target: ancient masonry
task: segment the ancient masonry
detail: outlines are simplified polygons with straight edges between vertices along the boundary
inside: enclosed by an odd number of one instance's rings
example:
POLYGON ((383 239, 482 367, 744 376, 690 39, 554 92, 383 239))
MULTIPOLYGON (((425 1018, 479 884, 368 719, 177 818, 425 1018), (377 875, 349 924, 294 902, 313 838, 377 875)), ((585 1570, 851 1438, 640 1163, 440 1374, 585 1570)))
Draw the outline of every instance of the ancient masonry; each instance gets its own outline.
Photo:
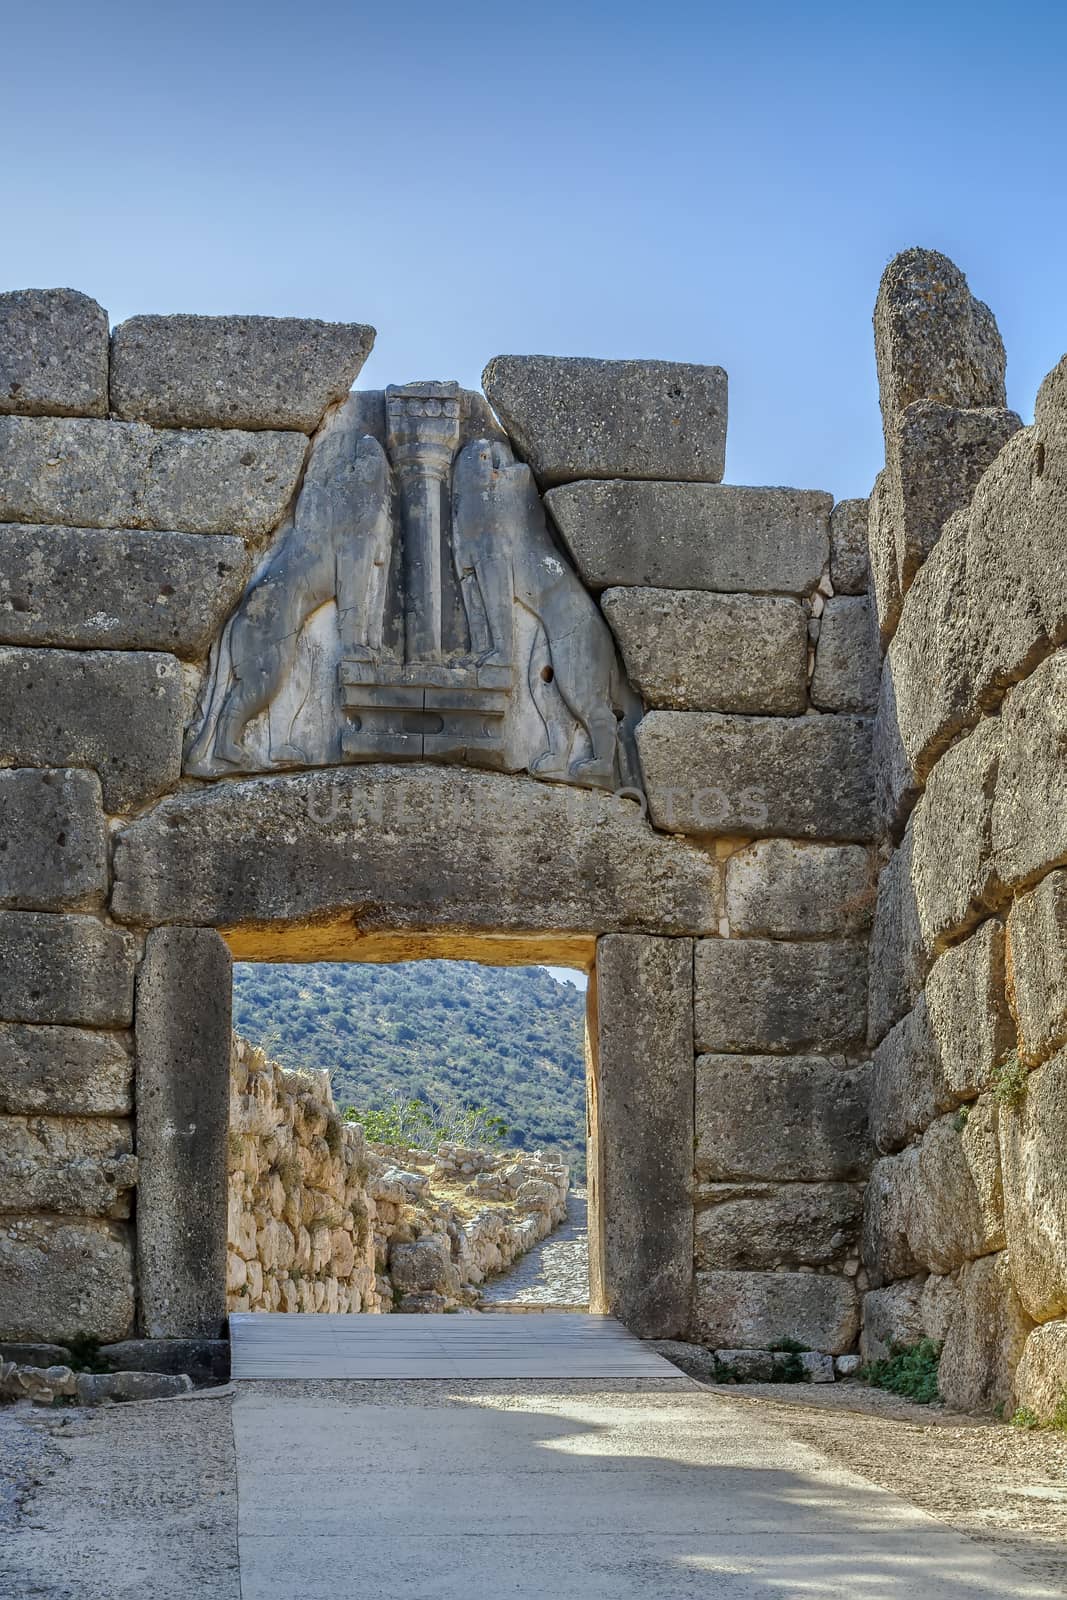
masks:
MULTIPOLYGON (((226 1313, 230 1085, 231 959, 399 960, 423 956, 572 963, 589 970, 592 1296, 642 1334, 744 1350, 791 1338, 828 1355, 942 1338, 941 1388, 962 1406, 1055 1408, 1067 1377, 1067 362, 1042 385, 1032 428, 1005 409, 1003 350, 992 315, 943 256, 910 250, 887 269, 874 316, 887 460, 868 504, 812 491, 724 486, 726 375, 714 366, 497 357, 478 395, 437 380, 349 394, 373 340, 368 327, 258 318, 137 317, 111 331, 99 305, 65 289, 0 295, 0 1339, 217 1337, 226 1313)), ((322 1277, 375 1304, 360 1186, 343 1183, 322 1277)), ((256 1240, 229 1266, 235 1296, 270 1274, 256 1240)), ((288 1204, 258 1167, 234 1209, 288 1204)), ((305 1105, 303 1134, 326 1138, 305 1105)))

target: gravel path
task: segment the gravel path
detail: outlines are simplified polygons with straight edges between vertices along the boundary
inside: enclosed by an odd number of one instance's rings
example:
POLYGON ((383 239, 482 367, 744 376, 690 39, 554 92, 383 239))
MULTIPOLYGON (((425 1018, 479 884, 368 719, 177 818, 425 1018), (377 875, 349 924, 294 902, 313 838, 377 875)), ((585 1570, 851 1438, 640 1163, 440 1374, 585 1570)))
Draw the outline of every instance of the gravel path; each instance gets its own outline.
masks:
POLYGON ((587 1308, 589 1299, 588 1242, 587 1233, 587 1198, 585 1190, 572 1190, 568 1198, 568 1214, 563 1224, 519 1260, 515 1265, 483 1286, 480 1300, 486 1305, 505 1303, 560 1306, 581 1309, 587 1308))

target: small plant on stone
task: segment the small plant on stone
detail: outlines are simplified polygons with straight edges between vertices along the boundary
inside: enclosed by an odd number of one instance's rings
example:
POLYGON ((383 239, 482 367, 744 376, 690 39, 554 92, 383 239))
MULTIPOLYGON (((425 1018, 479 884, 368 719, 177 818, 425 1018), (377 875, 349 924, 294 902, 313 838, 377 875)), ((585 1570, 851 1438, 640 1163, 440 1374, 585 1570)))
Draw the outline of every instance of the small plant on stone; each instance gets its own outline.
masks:
POLYGON ((1034 1411, 1029 1408, 1023 1407, 1016 1410, 1009 1420, 1012 1427, 1029 1430, 1040 1428, 1040 1420, 1034 1411))
POLYGON ((1061 1395, 1050 1420, 1049 1426, 1056 1431, 1067 1433, 1067 1389, 1061 1395))
POLYGON ((920 1404, 929 1404, 940 1400, 938 1385, 938 1366, 942 1348, 940 1342, 925 1338, 914 1345, 905 1347, 891 1345, 889 1356, 861 1368, 860 1377, 869 1384, 920 1404))
POLYGON ((769 1345, 771 1352, 776 1355, 781 1355, 782 1359, 774 1362, 771 1371, 771 1381, 775 1383, 799 1383, 805 1381, 806 1371, 799 1358, 807 1349, 805 1345, 791 1338, 786 1338, 769 1345))
POLYGON ((962 1133, 966 1126, 969 1118, 971 1108, 967 1105, 963 1105, 957 1111, 953 1120, 953 1127, 957 1133, 962 1133))
POLYGON ((999 1064, 993 1082, 993 1095, 998 1104, 1014 1108, 1019 1106, 1025 1096, 1028 1076, 1027 1071, 1020 1060, 1017 1051, 1011 1051, 999 1064))
POLYGON ((110 1363, 101 1353, 99 1338, 80 1332, 66 1341, 66 1347, 70 1353, 69 1366, 74 1372, 107 1373, 112 1370, 110 1363))

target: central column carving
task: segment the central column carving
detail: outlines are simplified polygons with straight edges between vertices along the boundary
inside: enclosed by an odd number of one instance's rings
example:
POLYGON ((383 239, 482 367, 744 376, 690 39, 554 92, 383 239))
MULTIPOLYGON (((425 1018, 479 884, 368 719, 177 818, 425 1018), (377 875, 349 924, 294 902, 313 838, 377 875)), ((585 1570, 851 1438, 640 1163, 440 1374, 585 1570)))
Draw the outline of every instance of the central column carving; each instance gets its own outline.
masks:
POLYGON ((436 661, 442 658, 442 546, 443 506, 454 456, 460 441, 461 401, 457 382, 427 382, 389 387, 386 391, 387 448, 399 480, 402 510, 402 564, 404 579, 404 622, 406 661, 436 661))

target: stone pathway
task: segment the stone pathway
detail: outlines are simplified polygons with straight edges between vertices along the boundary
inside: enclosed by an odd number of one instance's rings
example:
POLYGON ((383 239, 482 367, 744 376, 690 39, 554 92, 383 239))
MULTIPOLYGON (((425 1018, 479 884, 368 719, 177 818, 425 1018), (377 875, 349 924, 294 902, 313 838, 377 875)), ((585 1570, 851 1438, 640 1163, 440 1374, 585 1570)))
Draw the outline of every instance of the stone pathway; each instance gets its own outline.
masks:
POLYGON ((589 1304, 589 1284, 587 1217, 587 1196, 584 1190, 572 1190, 568 1198, 568 1214, 564 1223, 505 1272, 489 1281, 482 1287, 481 1300, 486 1305, 506 1303, 536 1305, 540 1304, 584 1308, 589 1304))

